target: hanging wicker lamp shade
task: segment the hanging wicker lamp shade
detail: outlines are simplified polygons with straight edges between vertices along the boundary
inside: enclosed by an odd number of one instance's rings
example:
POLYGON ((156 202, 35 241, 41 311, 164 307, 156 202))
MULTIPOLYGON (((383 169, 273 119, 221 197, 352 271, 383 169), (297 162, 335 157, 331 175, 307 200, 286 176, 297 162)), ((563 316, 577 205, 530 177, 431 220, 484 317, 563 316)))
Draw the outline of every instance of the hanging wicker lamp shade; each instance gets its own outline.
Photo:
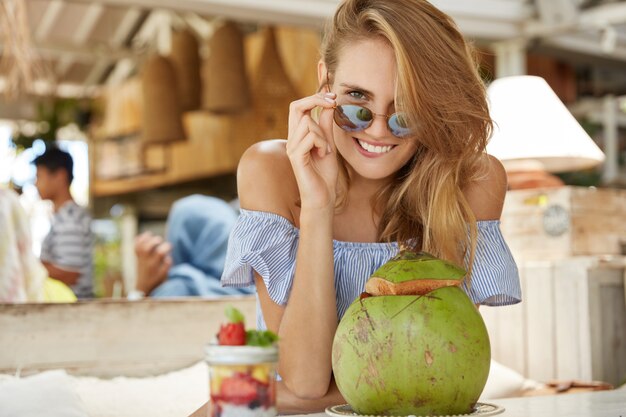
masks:
POLYGON ((263 30, 262 37, 262 48, 257 66, 254 71, 251 90, 253 98, 256 123, 256 129, 259 135, 259 140, 274 138, 287 138, 289 107, 290 103, 299 97, 297 90, 287 74, 282 62, 278 49, 274 29, 270 27, 263 30))
POLYGON ((168 58, 158 55, 154 55, 147 59, 142 70, 143 113, 142 139, 146 142, 169 142, 184 139, 185 135, 182 122, 182 114, 179 99, 176 76, 173 64, 168 58))
POLYGON ((181 108, 182 112, 200 109, 201 104, 200 58, 198 42, 194 34, 190 30, 186 29, 172 33, 170 58, 175 68, 181 108))
POLYGON ((202 82, 203 88, 202 107, 207 110, 219 113, 230 113, 239 112, 246 109, 250 103, 248 82, 245 69, 243 35, 241 31, 235 23, 227 21, 219 26, 208 41, 209 55, 202 67, 202 82))

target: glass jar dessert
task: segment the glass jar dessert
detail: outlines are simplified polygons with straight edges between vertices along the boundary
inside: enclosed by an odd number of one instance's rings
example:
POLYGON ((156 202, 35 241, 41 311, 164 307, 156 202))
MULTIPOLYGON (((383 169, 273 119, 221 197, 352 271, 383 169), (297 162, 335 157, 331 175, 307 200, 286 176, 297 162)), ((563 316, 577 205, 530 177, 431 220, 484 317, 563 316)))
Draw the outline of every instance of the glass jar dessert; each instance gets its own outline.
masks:
POLYGON ((206 346, 206 361, 209 366, 209 380, 210 392, 209 417, 276 417, 276 366, 278 358, 278 349, 276 345, 266 346, 234 346, 213 344, 206 346))

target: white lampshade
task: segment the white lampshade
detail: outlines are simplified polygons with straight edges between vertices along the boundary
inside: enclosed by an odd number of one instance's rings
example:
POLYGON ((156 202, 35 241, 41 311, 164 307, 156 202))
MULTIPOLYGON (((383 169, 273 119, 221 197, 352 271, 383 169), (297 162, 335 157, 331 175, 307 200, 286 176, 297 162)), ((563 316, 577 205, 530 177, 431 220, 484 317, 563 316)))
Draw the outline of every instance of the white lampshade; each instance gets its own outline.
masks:
POLYGON ((603 162, 605 158, 604 154, 569 111, 543 78, 535 76, 513 76, 496 79, 488 88, 488 94, 491 116, 494 121, 494 130, 486 151, 501 160, 507 169, 525 161, 531 160, 540 162, 546 171, 553 172, 574 171, 593 167, 603 162))

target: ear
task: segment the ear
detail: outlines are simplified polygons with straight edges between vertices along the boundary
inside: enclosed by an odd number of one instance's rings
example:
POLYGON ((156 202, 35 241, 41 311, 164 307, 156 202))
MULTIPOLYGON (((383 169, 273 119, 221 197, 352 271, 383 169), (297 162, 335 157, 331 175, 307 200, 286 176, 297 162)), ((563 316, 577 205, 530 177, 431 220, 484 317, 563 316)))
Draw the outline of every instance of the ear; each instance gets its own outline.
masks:
POLYGON ((319 92, 328 92, 328 87, 327 82, 328 78, 327 73, 328 75, 326 64, 321 59, 318 63, 318 67, 317 70, 318 74, 318 78, 319 92))
POLYGON ((67 172, 63 169, 60 168, 56 170, 51 172, 51 174, 52 178, 55 183, 67 183, 69 186, 69 178, 67 172))

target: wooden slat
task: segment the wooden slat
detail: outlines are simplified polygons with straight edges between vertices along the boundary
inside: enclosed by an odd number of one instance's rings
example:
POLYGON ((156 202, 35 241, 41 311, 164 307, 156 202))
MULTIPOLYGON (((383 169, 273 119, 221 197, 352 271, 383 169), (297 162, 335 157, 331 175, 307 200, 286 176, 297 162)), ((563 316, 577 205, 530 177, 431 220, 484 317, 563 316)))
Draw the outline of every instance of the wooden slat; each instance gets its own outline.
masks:
POLYGON ((587 281, 588 270, 592 261, 588 258, 581 258, 556 263, 554 271, 555 295, 553 308, 555 312, 556 327, 554 336, 556 352, 556 370, 553 377, 561 379, 590 379, 590 344, 588 331, 589 327, 587 281), (589 362, 589 367, 583 364, 589 362))
POLYGON ((556 379, 602 380, 618 386, 626 379, 626 311, 624 291, 626 268, 626 256, 608 257, 576 257, 558 260, 538 262, 523 261, 519 265, 523 296, 522 310, 520 323, 506 316, 508 307, 488 309, 480 308, 489 330, 492 344, 492 357, 499 362, 514 369, 529 378, 541 381, 556 379), (520 343, 520 331, 517 326, 525 330, 520 343), (524 350, 520 355, 516 350, 520 347, 524 350))
POLYGON ((35 31, 35 39, 39 41, 47 39, 58 18, 61 14, 66 5, 65 1, 61 0, 51 0, 46 7, 45 12, 35 31))
MULTIPOLYGON (((525 374, 527 361, 526 354, 526 345, 525 343, 527 330, 525 325, 526 321, 526 303, 522 302, 511 306, 495 307, 480 307, 480 311, 488 331, 491 345, 491 353, 492 357, 501 363, 523 375, 525 374)), ((523 296, 526 292, 524 274, 527 270, 520 269, 522 292, 523 296)))
POLYGON ((602 325, 591 325, 590 333, 592 352, 591 358, 592 370, 591 378, 606 380, 616 385, 626 380, 626 307, 621 286, 623 285, 624 270, 613 268, 598 268, 590 271, 589 277, 590 311, 589 316, 593 323, 602 323, 602 325))
POLYGON ((555 341, 553 337, 555 330, 555 322, 553 309, 554 303, 554 284, 551 264, 547 262, 536 262, 527 265, 525 273, 526 281, 526 292, 524 296, 526 304, 526 317, 527 335, 526 339, 527 367, 525 374, 539 381, 546 381, 554 377, 555 371, 555 341))
POLYGON ((211 300, 190 298, 186 299, 127 301, 93 301, 70 304, 38 304, 0 305, 0 373, 16 373, 28 374, 50 369, 63 368, 74 374, 108 377, 121 375, 134 376, 156 375, 185 367, 202 360, 204 346, 211 341, 225 320, 224 311, 229 304, 240 309, 246 317, 247 327, 255 328, 255 300, 253 296, 243 297, 230 297, 211 300))

